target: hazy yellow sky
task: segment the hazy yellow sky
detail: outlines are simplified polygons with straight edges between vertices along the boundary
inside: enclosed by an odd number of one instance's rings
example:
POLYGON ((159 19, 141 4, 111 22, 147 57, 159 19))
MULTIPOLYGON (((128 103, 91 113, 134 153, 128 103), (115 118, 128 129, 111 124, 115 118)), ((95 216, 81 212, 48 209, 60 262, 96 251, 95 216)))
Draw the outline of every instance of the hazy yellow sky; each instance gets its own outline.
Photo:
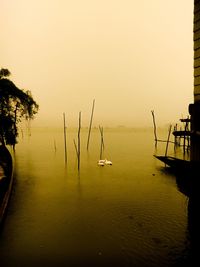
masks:
POLYGON ((189 0, 52 0, 0 0, 1 4, 0 13, 1 36, 0 49, 0 67, 7 68, 12 72, 11 78, 19 88, 29 89, 41 107, 33 125, 50 125, 54 123, 62 125, 62 113, 65 112, 68 126, 78 125, 78 112, 82 111, 83 125, 87 126, 89 122, 93 98, 97 99, 94 114, 94 125, 113 126, 119 125, 136 126, 152 126, 151 109, 155 110, 158 125, 177 121, 188 114, 188 104, 193 102, 193 1, 189 0))

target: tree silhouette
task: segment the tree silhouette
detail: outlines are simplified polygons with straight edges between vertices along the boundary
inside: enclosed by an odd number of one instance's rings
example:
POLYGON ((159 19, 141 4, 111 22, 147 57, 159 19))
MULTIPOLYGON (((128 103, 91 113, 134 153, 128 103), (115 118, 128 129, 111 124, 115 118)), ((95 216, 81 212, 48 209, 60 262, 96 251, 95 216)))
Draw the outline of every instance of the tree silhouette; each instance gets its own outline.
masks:
POLYGON ((17 142, 18 130, 18 124, 24 117, 26 120, 35 118, 33 117, 38 111, 39 106, 38 105, 33 98, 30 91, 25 91, 17 87, 11 80, 7 78, 11 74, 9 70, 1 68, 0 71, 0 143, 5 146, 5 144, 10 145, 14 147, 17 142))

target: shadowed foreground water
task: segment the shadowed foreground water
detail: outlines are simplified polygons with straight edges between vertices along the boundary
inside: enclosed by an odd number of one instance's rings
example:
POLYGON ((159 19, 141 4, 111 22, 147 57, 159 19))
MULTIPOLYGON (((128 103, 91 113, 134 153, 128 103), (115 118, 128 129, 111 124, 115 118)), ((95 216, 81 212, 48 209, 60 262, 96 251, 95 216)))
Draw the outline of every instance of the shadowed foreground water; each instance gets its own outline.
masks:
MULTIPOLYGON (((165 170, 163 164, 153 157, 155 151, 152 131, 132 130, 134 129, 104 129, 105 146, 104 157, 112 161, 114 165, 101 167, 97 165, 100 151, 100 135, 98 129, 92 130, 89 152, 86 151, 87 131, 83 129, 81 133, 81 166, 80 173, 78 173, 76 155, 73 140, 77 138, 77 131, 72 129, 67 131, 68 159, 66 166, 64 160, 64 143, 62 129, 33 129, 31 136, 22 136, 16 148, 15 161, 15 179, 14 188, 7 215, 0 234, 0 267, 22 266, 62 266, 117 266, 153 267, 162 266, 191 266, 192 258, 196 257, 198 241, 194 236, 198 237, 198 225, 196 225, 196 199, 190 199, 184 194, 180 184, 178 186, 176 177, 171 173, 165 170)), ((158 145, 162 154, 165 150, 165 144, 158 145)))

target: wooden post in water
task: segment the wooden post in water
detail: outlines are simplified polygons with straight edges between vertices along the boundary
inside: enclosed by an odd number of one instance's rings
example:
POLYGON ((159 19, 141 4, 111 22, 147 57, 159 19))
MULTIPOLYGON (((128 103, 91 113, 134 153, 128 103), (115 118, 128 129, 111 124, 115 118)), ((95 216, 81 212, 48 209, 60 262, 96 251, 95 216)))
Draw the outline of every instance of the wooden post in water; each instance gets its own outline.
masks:
POLYGON ((78 151, 75 139, 72 141, 74 141, 75 151, 76 149, 77 160, 78 158, 78 151))
MULTIPOLYGON (((176 153, 177 141, 177 137, 178 136, 174 135, 174 150, 176 153)), ((177 123, 174 127, 174 132, 178 131, 177 130, 177 123)))
MULTIPOLYGON (((190 129, 191 131, 189 124, 190 126, 190 120, 188 115, 188 119, 187 117, 188 121, 186 121, 186 131, 190 132, 190 129)), ((187 153, 189 153, 190 147, 190 137, 188 134, 187 139, 187 153)))
POLYGON ((91 131, 92 124, 94 109, 95 104, 95 100, 94 98, 93 102, 91 115, 89 129, 88 134, 87 147, 87 151, 89 148, 90 135, 91 131))
POLYGON ((170 125, 169 128, 168 136, 167 141, 165 153, 165 156, 167 156, 168 146, 171 132, 172 125, 170 125))
POLYGON ((78 155, 78 170, 80 170, 80 152, 81 148, 80 143, 80 137, 81 123, 81 112, 79 112, 79 120, 78 135, 78 149, 77 147, 78 155))
POLYGON ((64 127, 63 125, 64 129, 64 145, 65 159, 65 164, 67 161, 67 151, 66 136, 66 126, 65 117, 65 113, 63 113, 63 121, 64 127))
POLYGON ((186 126, 185 124, 184 130, 184 134, 183 139, 184 137, 183 144, 183 152, 185 156, 186 144, 186 126))
POLYGON ((154 134, 155 142, 155 146, 157 146, 157 139, 158 141, 157 137, 156 124, 155 119, 155 115, 153 110, 151 111, 152 115, 154 128, 154 134))
POLYGON ((102 155, 104 147, 104 142, 103 131, 103 127, 99 126, 100 133, 101 137, 100 152, 100 159, 102 159, 102 155))

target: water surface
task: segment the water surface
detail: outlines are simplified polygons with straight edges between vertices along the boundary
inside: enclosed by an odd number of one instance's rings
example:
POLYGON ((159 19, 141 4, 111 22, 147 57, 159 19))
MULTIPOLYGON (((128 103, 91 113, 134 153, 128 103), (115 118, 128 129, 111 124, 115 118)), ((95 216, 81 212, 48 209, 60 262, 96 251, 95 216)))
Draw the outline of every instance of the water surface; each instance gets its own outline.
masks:
MULTIPOLYGON (((124 128, 120 129, 104 129, 104 136, 105 148, 103 157, 112 161, 114 165, 101 167, 97 165, 100 155, 100 135, 98 129, 92 129, 89 152, 86 148, 87 138, 87 129, 81 129, 81 156, 80 173, 77 169, 77 159, 73 141, 77 139, 77 129, 67 129, 67 165, 64 159, 64 142, 62 129, 39 129, 32 129, 31 136, 24 134, 20 138, 19 143, 16 147, 15 160, 15 184, 6 219, 0 234, 0 256, 3 266, 76 266, 133 266, 137 267, 172 266, 183 266, 188 262, 190 246, 188 230, 188 198, 178 188, 176 178, 173 173, 165 171, 163 164, 153 157, 155 150, 152 131, 137 130, 124 128)), ((157 153, 165 153, 165 144, 159 144, 157 153)), ((169 153, 173 153, 173 148, 169 148, 169 153)))

